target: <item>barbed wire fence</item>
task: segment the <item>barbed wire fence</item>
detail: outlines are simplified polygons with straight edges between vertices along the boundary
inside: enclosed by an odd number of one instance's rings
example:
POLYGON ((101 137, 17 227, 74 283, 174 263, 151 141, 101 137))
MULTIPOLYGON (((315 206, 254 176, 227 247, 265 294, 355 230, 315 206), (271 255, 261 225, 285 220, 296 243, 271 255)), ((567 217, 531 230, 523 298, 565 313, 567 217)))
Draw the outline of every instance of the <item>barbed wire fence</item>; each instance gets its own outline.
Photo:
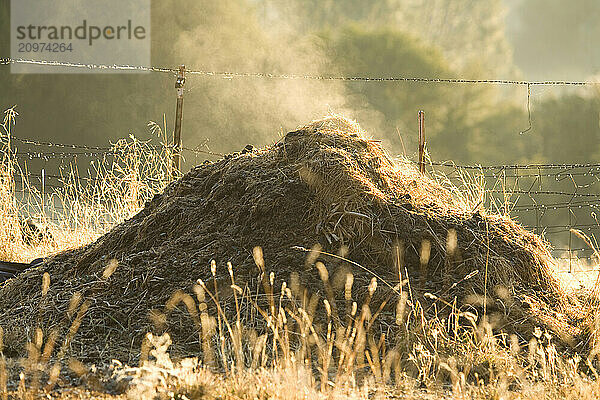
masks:
MULTIPOLYGON (((149 141, 139 141, 135 138, 122 143, 117 142, 110 147, 92 146, 81 144, 42 141, 34 139, 10 136, 11 144, 7 154, 17 167, 14 171, 14 191, 20 203, 24 215, 38 215, 39 219, 60 225, 69 220, 69 213, 73 209, 64 205, 66 199, 78 202, 73 189, 85 192, 89 198, 102 196, 101 191, 119 191, 122 196, 127 193, 126 185, 138 182, 145 189, 145 193, 138 193, 140 205, 162 190, 171 179, 172 173, 169 162, 173 149, 173 145, 164 143, 156 146, 149 141), (125 176, 129 173, 136 175, 131 177, 125 176), (127 160, 133 156, 136 160, 127 160), (132 165, 134 161, 139 167, 132 165)), ((104 216, 108 218, 95 219, 92 224, 100 230, 104 231, 120 221, 114 218, 114 213, 107 212, 104 216)), ((219 157, 223 154, 197 148, 181 147, 183 154, 219 157)), ((7 146, 1 146, 3 153, 7 146)))
MULTIPOLYGON (((513 217, 527 229, 541 236, 553 245, 553 255, 564 263, 570 273, 583 272, 575 267, 584 264, 589 268, 597 266, 600 262, 595 256, 596 251, 572 232, 577 229, 589 237, 595 246, 600 229, 600 163, 481 165, 462 165, 449 162, 430 162, 427 167, 428 173, 438 174, 459 189, 470 190, 469 185, 477 181, 485 187, 484 205, 493 211, 513 217)), ((328 76, 216 71, 186 69, 185 74, 213 78, 296 79, 377 82, 398 82, 501 85, 524 86, 527 90, 527 105, 529 125, 522 133, 532 130, 531 109, 531 89, 535 86, 597 86, 600 82, 588 81, 542 81, 409 77, 328 76)), ((122 150, 114 146, 92 146, 81 144, 51 142, 12 136, 15 158, 23 162, 31 160, 49 161, 56 160, 63 165, 77 164, 77 160, 85 159, 89 162, 110 163, 122 150), (26 151, 20 151, 20 146, 27 147, 26 151)), ((67 62, 0 58, 0 65, 24 64, 45 66, 169 74, 177 78, 180 68, 146 66, 82 64, 67 62)), ((26 185, 23 181, 15 190, 24 199, 31 194, 31 183, 37 184, 36 196, 64 188, 65 174, 49 174, 43 169, 39 172, 24 171, 21 176, 30 180, 26 185)), ((152 149, 179 150, 195 157, 222 157, 223 154, 199 147, 193 148, 162 143, 152 149)), ((87 171, 87 176, 76 175, 76 185, 94 185, 102 179, 87 171)), ((55 205, 57 212, 50 218, 60 220, 61 205, 55 205)), ((115 221, 101 221, 100 225, 110 227, 115 221)))
POLYGON ((600 262, 596 257, 597 239, 600 228, 600 164, 592 163, 562 164, 524 164, 502 165, 458 165, 450 162, 440 163, 431 162, 430 167, 433 173, 438 173, 454 185, 464 190, 469 190, 472 186, 483 185, 486 197, 484 201, 486 208, 498 213, 511 216, 529 230, 541 236, 553 245, 553 254, 569 272, 575 272, 582 264, 588 267, 597 266, 600 262), (573 230, 579 231, 591 239, 592 247, 578 236, 573 230))

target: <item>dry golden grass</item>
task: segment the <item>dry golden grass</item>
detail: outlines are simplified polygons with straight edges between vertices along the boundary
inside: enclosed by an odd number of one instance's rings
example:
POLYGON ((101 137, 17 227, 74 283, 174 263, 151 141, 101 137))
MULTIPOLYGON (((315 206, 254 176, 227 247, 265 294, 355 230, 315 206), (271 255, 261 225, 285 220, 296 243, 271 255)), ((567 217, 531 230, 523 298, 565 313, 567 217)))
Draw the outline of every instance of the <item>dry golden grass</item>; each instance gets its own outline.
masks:
POLYGON ((60 171, 61 183, 59 187, 46 188, 46 192, 42 194, 39 187, 30 182, 27 163, 18 163, 11 145, 11 136, 17 113, 12 107, 5 111, 0 130, 0 259, 8 261, 25 262, 69 249, 77 248, 90 243, 115 225, 136 214, 155 194, 160 193, 171 180, 171 149, 168 145, 163 129, 157 123, 149 123, 152 133, 161 139, 162 146, 156 147, 131 135, 128 139, 122 139, 111 145, 112 156, 91 163, 86 175, 82 175, 75 164, 71 163, 60 171), (45 240, 34 246, 24 244, 19 223, 29 218, 51 232, 52 240, 45 240), (22 183, 23 188, 28 194, 25 203, 15 195, 17 181, 22 183))
MULTIPOLYGON (((140 365, 132 368, 113 360, 111 367, 85 365, 67 357, 67 351, 89 307, 89 303, 74 292, 68 311, 70 327, 62 337, 54 333, 35 332, 22 359, 5 359, 4 339, 0 328, 0 399, 47 397, 51 398, 212 399, 339 399, 408 398, 532 399, 547 398, 583 399, 600 397, 600 391, 595 352, 585 359, 575 354, 559 354, 548 331, 539 329, 527 346, 521 346, 514 338, 495 334, 489 319, 456 309, 448 316, 426 317, 418 300, 409 307, 407 290, 397 299, 395 321, 401 333, 391 348, 383 333, 370 330, 380 311, 369 303, 381 282, 374 278, 367 288, 359 288, 369 294, 361 305, 353 301, 353 278, 348 274, 343 294, 351 308, 351 318, 340 324, 332 316, 332 305, 326 300, 303 307, 284 301, 295 296, 286 284, 275 290, 272 277, 263 276, 263 288, 269 307, 260 307, 249 293, 236 285, 234 266, 228 265, 236 310, 242 303, 250 304, 255 316, 251 326, 243 326, 239 313, 232 321, 222 309, 218 294, 211 282, 197 282, 192 293, 176 292, 161 311, 152 311, 155 325, 165 324, 167 314, 178 309, 188 313, 196 326, 203 353, 202 357, 171 360, 169 353, 170 335, 147 335, 142 345, 140 365), (317 325, 312 318, 316 307, 324 310, 325 324, 317 325), (210 315, 208 309, 216 309, 216 314, 210 315)), ((10 156, 10 136, 15 113, 9 109, 2 125, 6 146, 0 154, 0 258, 22 261, 90 243, 110 226, 135 214, 153 194, 162 190, 170 176, 168 150, 159 152, 134 139, 117 143, 120 154, 115 163, 98 167, 98 185, 79 187, 76 171, 65 177, 65 189, 57 193, 64 222, 59 224, 41 220, 52 230, 54 241, 31 248, 22 242, 18 219, 23 217, 23 208, 15 198, 14 176, 22 170, 10 156)), ((460 202, 469 210, 480 202, 481 190, 475 190, 460 202)), ((48 291, 51 277, 44 275, 40 287, 42 303, 48 291)), ((255 265, 265 268, 261 248, 254 248, 255 265)), ((327 270, 317 262, 314 266, 327 286, 327 270)), ((102 278, 109 280, 118 264, 108 264, 102 278)), ((427 192, 431 198, 416 198, 425 203, 439 201, 439 197, 427 192)), ((423 265, 429 263, 423 250, 423 265)))
MULTIPOLYGON (((182 292, 176 292, 166 306, 167 311, 182 306, 199 325, 198 334, 205 350, 203 359, 189 358, 173 361, 167 352, 172 341, 167 333, 160 336, 147 334, 141 350, 142 358, 139 367, 129 367, 115 360, 110 367, 100 370, 72 359, 60 363, 47 358, 56 344, 59 359, 75 334, 87 308, 76 299, 71 312, 75 317, 64 341, 36 334, 26 358, 19 360, 0 359, 0 394, 25 399, 40 396, 55 398, 199 399, 338 399, 407 398, 532 399, 541 398, 590 399, 599 397, 600 393, 593 357, 587 360, 558 354, 549 334, 540 330, 524 349, 511 339, 509 348, 501 344, 502 338, 495 336, 487 320, 476 321, 473 315, 463 315, 472 326, 450 327, 442 320, 424 320, 406 308, 406 296, 400 300, 396 311, 397 323, 406 329, 404 340, 410 341, 411 363, 402 362, 398 352, 402 347, 386 349, 385 341, 368 330, 371 314, 368 301, 361 306, 353 305, 355 319, 346 326, 335 327, 329 312, 326 332, 318 332, 306 310, 282 307, 284 297, 293 295, 285 286, 279 299, 273 295, 273 288, 267 280, 265 289, 272 305, 266 310, 258 308, 257 323, 267 325, 268 331, 261 336, 241 325, 240 319, 229 321, 219 306, 217 316, 208 315, 207 302, 218 302, 218 296, 202 281, 194 287, 195 297, 182 292), (22 372, 12 385, 6 386, 6 370, 22 372), (439 352, 431 352, 431 343, 425 343, 418 329, 425 329, 439 352), (291 319, 298 322, 298 329, 289 329, 291 319), (459 336, 451 338, 453 328, 461 331, 459 336)), ((240 290, 235 302, 253 301, 240 290)), ((258 247, 254 253, 256 264, 263 263, 258 247)), ((372 294, 377 290, 375 279, 368 288, 372 294)), ((236 287, 235 274, 231 273, 232 287, 236 287)), ((330 310, 325 300, 322 306, 330 310)), ((48 288, 41 283, 42 292, 48 288)), ((110 269, 105 276, 110 279, 110 269)))

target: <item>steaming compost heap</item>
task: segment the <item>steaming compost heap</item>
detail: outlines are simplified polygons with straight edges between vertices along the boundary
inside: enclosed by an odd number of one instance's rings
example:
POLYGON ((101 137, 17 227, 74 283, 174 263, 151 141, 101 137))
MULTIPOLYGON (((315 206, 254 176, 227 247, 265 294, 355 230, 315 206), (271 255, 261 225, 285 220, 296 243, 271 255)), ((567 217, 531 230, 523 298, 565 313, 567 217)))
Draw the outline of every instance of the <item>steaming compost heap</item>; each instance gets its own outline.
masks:
MULTIPOLYGON (((90 245, 62 253, 0 286, 0 326, 4 327, 5 355, 22 354, 27 338, 31 339, 36 326, 41 326, 46 336, 55 329, 63 338, 77 313, 77 307, 69 307, 74 292, 82 294, 80 303, 87 301, 80 327, 70 344, 70 355, 86 361, 106 361, 112 358, 135 362, 145 332, 156 330, 151 310, 163 310, 176 289, 191 294, 199 277, 212 289, 211 259, 216 261, 216 280, 225 313, 233 314, 231 281, 226 262, 231 262, 237 284, 264 304, 263 284, 272 276, 277 300, 284 280, 299 298, 319 294, 321 300, 333 296, 342 321, 345 306, 344 291, 349 272, 353 274, 352 297, 360 305, 374 276, 378 284, 371 304, 389 301, 373 329, 394 328, 394 312, 399 291, 411 292, 407 307, 409 313, 418 301, 425 313, 450 311, 449 302, 483 319, 482 295, 487 294, 486 314, 497 330, 518 334, 525 341, 537 325, 547 328, 564 346, 578 347, 584 334, 578 326, 585 316, 578 312, 576 301, 566 295, 551 272, 552 259, 544 242, 507 217, 474 210, 439 184, 420 174, 409 162, 393 162, 378 142, 368 139, 356 123, 337 117, 328 117, 286 134, 279 142, 266 148, 230 155, 218 161, 198 166, 154 197, 137 215, 122 223, 90 245), (264 273, 258 268, 252 253, 255 246, 261 246, 264 254, 264 273), (43 272, 48 272, 52 281, 45 297, 40 293, 43 272), (314 266, 320 260, 327 269, 329 280, 325 282, 314 266), (319 243, 323 252, 343 255, 344 259, 323 253, 305 252, 319 243), (102 276, 112 259, 118 261, 111 277, 102 276)), ((174 340, 174 349, 181 354, 194 354, 200 348, 196 326, 183 306, 169 312, 165 326, 174 340)), ((245 325, 260 330, 248 303, 242 304, 245 325)))

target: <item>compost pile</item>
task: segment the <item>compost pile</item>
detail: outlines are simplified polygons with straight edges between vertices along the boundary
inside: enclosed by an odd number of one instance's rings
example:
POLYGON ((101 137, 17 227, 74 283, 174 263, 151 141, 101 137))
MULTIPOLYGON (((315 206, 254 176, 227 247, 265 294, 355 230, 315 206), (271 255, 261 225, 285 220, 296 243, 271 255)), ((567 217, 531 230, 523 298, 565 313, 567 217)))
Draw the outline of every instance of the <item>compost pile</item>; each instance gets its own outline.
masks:
MULTIPOLYGON (((88 246, 57 255, 0 286, 0 325, 4 330, 5 354, 19 356, 39 325, 46 334, 57 329, 64 338, 78 310, 72 303, 73 292, 82 295, 76 305, 86 301, 88 307, 75 337, 70 341, 70 354, 82 360, 98 362, 115 358, 135 363, 145 332, 156 330, 155 310, 162 312, 176 290, 191 294, 198 278, 212 288, 211 259, 216 261, 215 278, 225 313, 233 312, 228 262, 232 263, 236 284, 261 301, 265 276, 271 278, 277 296, 284 281, 296 291, 327 297, 327 288, 314 263, 320 260, 326 268, 335 298, 343 302, 348 273, 353 275, 352 295, 359 305, 374 277, 379 284, 372 302, 388 300, 393 312, 398 290, 411 291, 410 307, 420 301, 423 310, 441 312, 449 302, 474 314, 482 314, 480 296, 487 295, 486 313, 495 316, 495 329, 516 333, 525 341, 537 325, 547 328, 564 346, 578 346, 584 334, 578 326, 584 318, 575 299, 568 297, 551 271, 553 260, 542 240, 507 217, 488 214, 459 199, 435 181, 421 174, 408 162, 392 161, 378 141, 370 140, 355 122, 329 116, 287 134, 278 142, 268 147, 229 155, 220 160, 197 166, 148 202, 140 212, 88 246), (259 245, 264 255, 264 271, 258 267, 252 252, 259 245), (52 281, 45 297, 41 292, 43 273, 48 272, 52 281), (110 277, 102 276, 111 262, 116 268, 110 277), (319 243, 321 252, 306 252, 319 243)), ((199 347, 196 327, 182 306, 168 314, 165 329, 172 334, 176 351, 183 355, 196 353, 199 347)), ((257 325, 256 319, 249 318, 251 305, 242 303, 245 324, 257 325)), ((379 318, 393 327, 394 315, 384 309, 379 318)))

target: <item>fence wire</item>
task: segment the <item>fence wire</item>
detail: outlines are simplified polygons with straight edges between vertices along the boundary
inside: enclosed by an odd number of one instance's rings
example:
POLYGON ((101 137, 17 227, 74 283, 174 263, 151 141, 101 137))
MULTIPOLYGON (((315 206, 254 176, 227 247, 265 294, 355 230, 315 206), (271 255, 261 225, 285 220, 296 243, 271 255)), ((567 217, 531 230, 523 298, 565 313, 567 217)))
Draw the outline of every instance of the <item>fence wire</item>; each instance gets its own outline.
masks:
MULTIPOLYGON (((449 161, 429 164, 430 174, 441 173, 444 178, 460 189, 471 190, 474 182, 483 182, 485 187, 485 206, 490 210, 508 215, 516 219, 526 228, 540 235, 554 245, 553 251, 556 258, 570 261, 584 259, 597 266, 600 261, 594 258, 595 251, 572 234, 574 229, 584 232, 595 245, 600 229, 600 224, 597 218, 600 207, 600 163, 480 165, 460 165, 449 161)), ((374 82, 393 82, 449 84, 515 85, 527 87, 527 108, 529 116, 529 126, 524 132, 531 130, 531 90, 533 86, 597 86, 600 82, 556 80, 537 81, 496 79, 470 79, 445 77, 368 76, 313 75, 257 72, 213 71, 192 68, 186 70, 186 74, 204 77, 231 79, 236 78, 374 82)), ((22 162, 37 159, 44 161, 58 159, 62 163, 71 163, 79 157, 104 162, 110 157, 117 155, 120 150, 114 146, 106 147, 67 143, 59 143, 16 137, 12 141, 41 150, 14 151, 14 156, 22 162)), ((100 70, 131 71, 177 75, 178 68, 147 66, 90 64, 28 59, 0 58, 0 65, 22 64, 100 70)), ((65 176, 58 174, 34 173, 26 172, 26 178, 31 178, 29 184, 38 182, 38 189, 22 183, 16 190, 22 196, 30 196, 33 189, 39 197, 39 188, 58 190, 65 185, 65 176)), ((181 150, 196 155, 220 157, 224 155, 201 148, 181 147, 181 150)), ((91 175, 86 177, 77 177, 77 185, 96 185, 100 179, 91 175)), ((174 149, 174 146, 162 145, 162 149, 174 149)), ((101 223, 110 226, 110 221, 101 223)))
MULTIPOLYGON (((443 178, 461 190, 472 190, 474 184, 483 185, 485 196, 484 205, 488 210, 511 216, 526 228, 540 235, 554 246, 553 253, 556 258, 570 261, 583 259, 590 264, 598 264, 592 248, 573 235, 573 229, 584 232, 594 243, 600 232, 600 222, 596 219, 600 212, 600 163, 536 164, 488 165, 464 165, 446 162, 429 163, 428 174, 443 178)), ((58 157, 62 167, 76 163, 77 157, 86 158, 98 164, 113 162, 110 158, 116 154, 112 148, 71 144, 44 142, 21 138, 17 141, 25 145, 46 146, 35 152, 13 150, 16 159, 25 162, 33 157, 44 161, 58 157), (52 151, 56 147, 75 151, 52 151)), ((65 185, 74 183, 79 187, 102 184, 102 178, 87 171, 88 176, 74 176, 70 173, 56 173, 52 171, 24 171, 21 178, 16 180, 16 191, 22 199, 38 196, 38 202, 48 201, 39 199, 41 191, 50 197, 53 193, 64 189, 65 185)), ((189 151, 204 155, 221 156, 220 153, 184 148, 189 151)), ((99 224, 110 226, 110 222, 103 221, 99 224)), ((57 221, 61 216, 53 215, 57 221)))
POLYGON ((464 165, 448 162, 430 163, 430 173, 441 176, 455 186, 466 191, 483 188, 484 197, 483 202, 488 210, 507 215, 515 219, 527 229, 541 236, 553 245, 553 254, 556 258, 567 261, 569 272, 573 272, 573 262, 582 260, 588 265, 598 265, 600 261, 595 250, 582 240, 574 230, 584 233, 596 248, 600 227, 600 164, 594 163, 486 165, 464 165))
MULTIPOLYGON (((481 79, 429 77, 383 76, 376 77, 362 76, 323 75, 253 72, 221 71, 214 71, 198 69, 186 69, 185 74, 210 77, 233 78, 250 78, 273 79, 354 81, 369 82, 404 82, 429 83, 476 84, 487 84, 527 86, 530 90, 532 86, 590 86, 600 84, 600 82, 590 81, 546 80, 537 81, 502 79, 481 79)), ((25 59, 5 57, 0 59, 0 65, 23 64, 36 65, 52 67, 66 67, 86 69, 110 70, 166 73, 175 76, 179 73, 179 68, 151 66, 127 65, 111 65, 78 63, 58 61, 25 59)))

